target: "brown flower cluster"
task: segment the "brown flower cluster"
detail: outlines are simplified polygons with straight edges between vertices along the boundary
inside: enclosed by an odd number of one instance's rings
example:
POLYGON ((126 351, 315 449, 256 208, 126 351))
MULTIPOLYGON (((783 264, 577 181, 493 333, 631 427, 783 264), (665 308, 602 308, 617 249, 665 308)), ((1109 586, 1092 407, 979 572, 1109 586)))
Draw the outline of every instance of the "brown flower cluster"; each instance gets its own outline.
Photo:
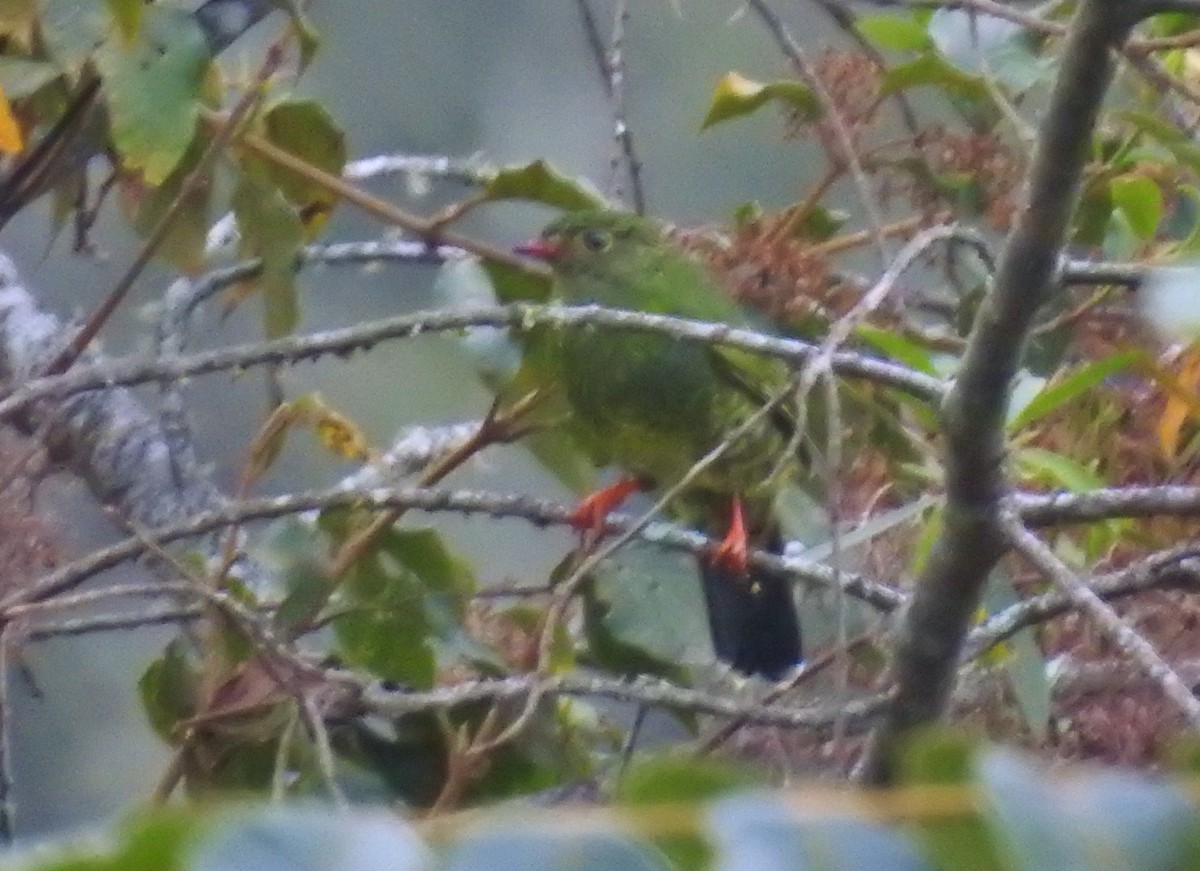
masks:
POLYGON ((675 238, 679 245, 707 264, 736 301, 761 312, 774 323, 800 327, 809 324, 825 325, 853 306, 857 293, 839 281, 827 256, 816 245, 793 232, 791 212, 785 212, 745 221, 728 236, 704 229, 676 231, 675 238))
MULTIPOLYGON (((1023 175, 1023 167, 1019 159, 995 133, 953 132, 940 125, 933 125, 921 135, 922 151, 935 178, 939 177, 951 184, 956 180, 963 182, 963 191, 971 201, 965 204, 980 211, 989 225, 996 230, 1008 230, 1019 204, 1019 190, 1023 175)), ((912 193, 914 203, 924 211, 931 212, 944 207, 950 197, 950 190, 926 184, 916 186, 912 193)))
MULTIPOLYGON (((875 59, 860 51, 830 48, 824 51, 813 62, 811 72, 823 85, 838 113, 838 120, 845 128, 856 148, 863 135, 874 127, 876 113, 881 101, 880 86, 883 69, 875 59)), ((797 111, 789 119, 789 134, 796 139, 815 136, 827 150, 840 155, 842 144, 832 118, 821 117, 815 123, 797 111)))

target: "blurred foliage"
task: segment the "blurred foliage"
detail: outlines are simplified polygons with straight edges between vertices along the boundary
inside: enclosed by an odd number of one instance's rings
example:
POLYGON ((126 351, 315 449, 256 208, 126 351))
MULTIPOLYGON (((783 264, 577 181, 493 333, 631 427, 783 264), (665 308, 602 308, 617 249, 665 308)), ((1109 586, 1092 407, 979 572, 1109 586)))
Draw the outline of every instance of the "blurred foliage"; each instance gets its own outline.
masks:
POLYGON ((828 787, 773 793, 746 791, 745 778, 716 768, 654 759, 630 771, 624 793, 611 808, 565 807, 534 814, 515 808, 432 825, 370 810, 338 811, 316 805, 157 810, 139 813, 101 838, 70 840, 6 859, 0 867, 23 871, 241 871, 346 871, 450 869, 457 871, 559 871, 566 868, 610 871, 795 869, 924 871, 1038 869, 1184 871, 1200 861, 1200 817, 1180 786, 1130 773, 1095 772, 1050 780, 1031 760, 1007 752, 989 751, 974 762, 961 740, 928 738, 910 752, 908 784, 867 795, 828 787))

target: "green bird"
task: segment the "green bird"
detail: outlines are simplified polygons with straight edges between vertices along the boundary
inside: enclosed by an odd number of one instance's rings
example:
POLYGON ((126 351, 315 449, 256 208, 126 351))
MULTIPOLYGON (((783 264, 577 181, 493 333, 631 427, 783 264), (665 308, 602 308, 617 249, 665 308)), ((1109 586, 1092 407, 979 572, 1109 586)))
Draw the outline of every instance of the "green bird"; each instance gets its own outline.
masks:
MULTIPOLYGON (((788 372, 780 362, 743 352, 676 340, 667 336, 597 327, 543 332, 536 337, 541 369, 553 373, 569 412, 571 437, 597 464, 621 467, 631 477, 586 499, 572 519, 581 527, 593 526, 636 488, 668 489, 787 384, 788 372)), ((741 672, 775 677, 801 661, 801 640, 791 585, 785 577, 747 569, 746 550, 750 544, 778 551, 782 543, 774 508, 775 496, 798 467, 790 449, 794 422, 784 410, 769 414, 730 447, 671 503, 672 514, 715 535, 728 531, 719 547, 699 561, 713 643, 717 655, 741 672)), ((553 298, 572 304, 594 303, 610 307, 749 326, 751 318, 724 293, 709 270, 670 243, 661 224, 632 214, 609 211, 569 212, 547 226, 539 238, 515 249, 549 264, 553 273, 553 298)))

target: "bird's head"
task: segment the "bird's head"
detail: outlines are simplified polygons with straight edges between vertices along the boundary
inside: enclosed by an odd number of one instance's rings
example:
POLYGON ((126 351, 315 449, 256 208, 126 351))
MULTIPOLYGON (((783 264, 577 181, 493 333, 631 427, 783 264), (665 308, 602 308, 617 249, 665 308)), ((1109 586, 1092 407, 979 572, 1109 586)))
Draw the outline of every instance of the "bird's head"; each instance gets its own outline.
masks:
POLYGON ((650 219, 623 212, 598 210, 567 213, 547 225, 539 237, 515 248, 515 252, 546 262, 559 277, 569 280, 580 277, 618 281, 627 280, 627 273, 641 268, 663 248, 664 234, 662 225, 650 219))

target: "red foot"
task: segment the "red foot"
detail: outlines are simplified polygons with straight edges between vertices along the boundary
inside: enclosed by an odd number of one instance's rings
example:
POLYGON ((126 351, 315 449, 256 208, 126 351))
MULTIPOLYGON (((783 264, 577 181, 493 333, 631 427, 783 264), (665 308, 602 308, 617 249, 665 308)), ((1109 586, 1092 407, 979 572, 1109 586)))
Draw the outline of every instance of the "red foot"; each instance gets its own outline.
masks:
POLYGON ((731 517, 728 531, 722 542, 710 553, 713 564, 738 576, 743 576, 747 573, 749 556, 749 551, 741 501, 735 496, 731 505, 731 517))
POLYGON ((644 488, 644 484, 636 478, 624 477, 615 483, 587 496, 577 507, 569 518, 569 524, 584 533, 595 533, 602 530, 607 516, 622 504, 628 497, 644 488))

